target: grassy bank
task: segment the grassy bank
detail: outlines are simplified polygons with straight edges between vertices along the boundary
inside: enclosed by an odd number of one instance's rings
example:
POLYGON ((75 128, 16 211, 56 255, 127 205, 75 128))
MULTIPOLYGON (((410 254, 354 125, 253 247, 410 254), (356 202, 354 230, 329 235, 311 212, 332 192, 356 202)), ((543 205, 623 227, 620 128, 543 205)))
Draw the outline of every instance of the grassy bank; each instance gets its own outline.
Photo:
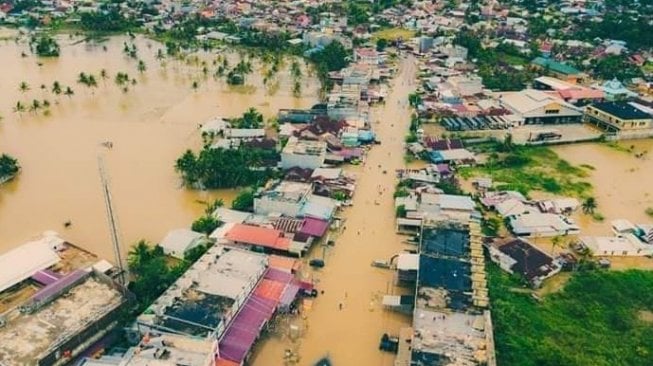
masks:
POLYGON ((582 198, 591 196, 592 190, 591 184, 583 180, 588 174, 589 168, 574 166, 562 159, 552 150, 546 147, 534 147, 514 146, 507 148, 495 143, 489 143, 484 145, 476 146, 475 150, 485 153, 487 159, 483 165, 461 169, 460 174, 466 179, 483 176, 493 178, 496 189, 515 190, 527 195, 533 191, 540 191, 577 197, 582 198))
POLYGON ((514 291, 521 286, 519 280, 503 272, 495 264, 488 267, 490 291, 498 364, 505 366, 536 366, 557 365, 577 366, 653 365, 653 328, 650 317, 653 306, 653 273, 633 270, 622 272, 592 271, 575 273, 562 291, 545 297, 540 303, 527 294, 514 291))

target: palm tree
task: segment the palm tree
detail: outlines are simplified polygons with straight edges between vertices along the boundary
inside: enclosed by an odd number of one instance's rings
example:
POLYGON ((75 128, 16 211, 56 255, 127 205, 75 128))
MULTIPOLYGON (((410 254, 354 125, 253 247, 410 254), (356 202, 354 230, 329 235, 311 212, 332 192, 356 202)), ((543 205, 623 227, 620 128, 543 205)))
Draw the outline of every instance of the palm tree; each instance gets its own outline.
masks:
POLYGON ((585 214, 594 214, 595 210, 597 207, 597 203, 595 198, 593 197, 587 197, 582 204, 582 209, 585 214))
POLYGON ((139 60, 138 63, 137 67, 139 72, 142 73, 144 73, 146 70, 146 65, 143 60, 139 60))
POLYGON ((164 59, 164 57, 165 57, 162 49, 158 49, 157 52, 156 56, 155 56, 158 61, 160 61, 164 59))
POLYGON ((23 93, 24 93, 30 90, 30 88, 28 84, 24 81, 19 84, 19 90, 23 93))
POLYGON ((104 83, 108 78, 108 74, 106 70, 107 69, 101 69, 100 74, 100 76, 104 83))
POLYGON ((129 268, 133 271, 138 273, 139 269, 141 269, 141 266, 150 260, 152 256, 152 252, 150 246, 148 242, 144 240, 140 240, 137 244, 132 247, 128 254, 128 262, 129 268))
POLYGON ((69 97, 72 97, 74 94, 74 92, 72 88, 68 86, 64 92, 64 96, 65 95, 69 97))
POLYGON ((205 214, 209 215, 213 213, 217 208, 222 207, 223 207, 224 203, 225 202, 221 199, 217 199, 212 202, 208 203, 207 204, 205 208, 205 214))
POLYGON ((33 113, 37 112, 41 107, 41 104, 39 100, 34 99, 31 104, 29 108, 29 111, 33 113))
POLYGON ((62 91, 61 85, 58 81, 54 81, 52 87, 52 93, 56 95, 60 95, 62 91))
POLYGON ((51 104, 49 100, 45 99, 42 102, 42 106, 47 109, 48 108, 49 108, 51 104))
POLYGON ((13 110, 15 113, 21 114, 25 111, 26 107, 25 106, 22 102, 18 101, 14 107, 13 110))
POLYGON ((93 88, 97 87, 97 82, 94 76, 95 75, 90 74, 88 77, 87 86, 93 88))
POLYGON ((77 82, 81 84, 87 85, 88 87, 88 75, 85 74, 87 73, 81 72, 78 77, 78 78, 77 82))
POLYGON ((191 86, 193 90, 197 90, 199 86, 199 83, 197 81, 193 81, 191 86))

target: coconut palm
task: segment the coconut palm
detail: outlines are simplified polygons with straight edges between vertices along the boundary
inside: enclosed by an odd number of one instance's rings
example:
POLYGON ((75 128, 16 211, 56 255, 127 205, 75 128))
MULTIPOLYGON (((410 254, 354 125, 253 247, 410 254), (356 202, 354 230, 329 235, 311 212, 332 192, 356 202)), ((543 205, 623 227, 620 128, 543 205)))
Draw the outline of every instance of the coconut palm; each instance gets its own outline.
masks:
POLYGON ((596 208, 597 208, 597 203, 595 198, 593 197, 587 197, 582 204, 582 209, 585 214, 592 214, 594 213, 596 208))
POLYGON ((137 68, 140 73, 143 73, 147 70, 145 62, 143 60, 139 60, 138 63, 137 68))
POLYGON ((23 114, 21 113, 25 112, 26 108, 24 104, 21 102, 19 100, 13 108, 14 113, 23 114))
POLYGON ((48 108, 52 105, 51 104, 49 100, 45 99, 42 102, 42 106, 47 109, 48 108))
POLYGON ((58 81, 54 81, 52 87, 52 93, 56 95, 60 95, 62 93, 62 89, 61 85, 58 81))
POLYGON ((106 69, 101 69, 100 72, 100 76, 103 81, 106 81, 108 78, 108 74, 106 69))
POLYGON ((78 79, 77 82, 81 84, 89 86, 88 85, 88 76, 86 73, 82 72, 78 75, 78 79))
POLYGON ((199 83, 197 81, 193 81, 191 86, 193 90, 197 90, 199 87, 199 83))
POLYGON ((41 102, 38 100, 34 99, 31 104, 29 108, 29 111, 33 113, 36 113, 41 107, 41 102))
POLYGON ((68 86, 64 92, 64 96, 65 95, 69 97, 72 97, 74 94, 74 92, 72 88, 68 86))
POLYGON ((24 93, 30 90, 29 84, 23 81, 19 84, 19 88, 20 92, 24 93))

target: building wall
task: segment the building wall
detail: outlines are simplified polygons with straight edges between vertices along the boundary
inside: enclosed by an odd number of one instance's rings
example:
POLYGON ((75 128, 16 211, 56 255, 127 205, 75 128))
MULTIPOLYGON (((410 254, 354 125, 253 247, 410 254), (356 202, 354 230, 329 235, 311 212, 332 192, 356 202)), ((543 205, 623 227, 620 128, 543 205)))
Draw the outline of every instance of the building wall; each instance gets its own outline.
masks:
POLYGON ((635 130, 648 129, 653 127, 653 123, 651 118, 646 119, 624 120, 610 114, 604 112, 592 106, 587 106, 585 112, 584 119, 586 122, 595 124, 606 129, 627 130, 635 130))
POLYGON ((312 155, 296 154, 292 153, 282 152, 281 157, 282 169, 289 169, 293 167, 298 167, 302 168, 315 169, 321 167, 327 154, 323 153, 318 155, 312 155))

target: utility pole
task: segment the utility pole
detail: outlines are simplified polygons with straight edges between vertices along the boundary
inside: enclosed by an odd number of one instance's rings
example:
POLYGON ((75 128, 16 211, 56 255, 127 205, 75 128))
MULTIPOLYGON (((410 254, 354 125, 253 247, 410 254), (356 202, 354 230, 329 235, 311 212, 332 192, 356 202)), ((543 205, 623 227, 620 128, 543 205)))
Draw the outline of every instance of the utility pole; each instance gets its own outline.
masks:
POLYGON ((101 153, 98 156, 98 165, 105 202, 105 206, 108 220, 111 238, 113 246, 115 261, 119 271, 118 280, 121 285, 126 285, 125 276, 125 272, 119 239, 116 219, 114 213, 111 195, 103 157, 101 153))

